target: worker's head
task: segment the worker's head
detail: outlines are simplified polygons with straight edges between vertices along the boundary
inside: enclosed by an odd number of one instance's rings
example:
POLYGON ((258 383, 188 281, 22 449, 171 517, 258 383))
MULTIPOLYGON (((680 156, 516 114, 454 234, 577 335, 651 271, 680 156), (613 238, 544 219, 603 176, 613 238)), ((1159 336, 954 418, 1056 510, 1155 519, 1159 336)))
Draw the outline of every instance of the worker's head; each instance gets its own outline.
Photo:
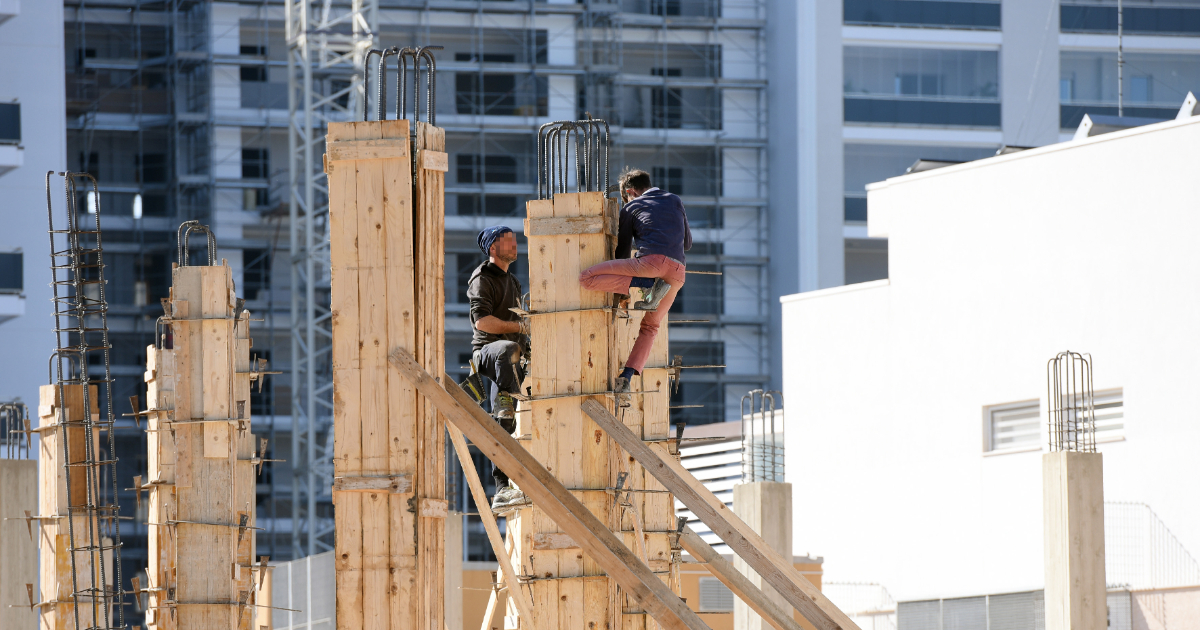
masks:
POLYGON ((652 187, 650 176, 647 172, 643 170, 626 167, 619 177, 619 185, 623 201, 627 202, 639 196, 652 187))
POLYGON ((477 243, 481 251, 493 261, 500 261, 507 264, 517 260, 517 244, 515 235, 511 229, 506 226, 499 225, 487 228, 479 233, 477 243))

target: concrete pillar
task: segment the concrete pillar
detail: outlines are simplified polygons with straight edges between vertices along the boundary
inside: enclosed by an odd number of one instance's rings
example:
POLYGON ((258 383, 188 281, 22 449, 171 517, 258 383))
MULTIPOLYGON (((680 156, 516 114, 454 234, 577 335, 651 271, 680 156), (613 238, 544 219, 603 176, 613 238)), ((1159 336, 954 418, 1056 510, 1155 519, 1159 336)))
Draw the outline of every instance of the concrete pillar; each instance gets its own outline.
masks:
POLYGON ((462 593, 463 575, 463 514, 458 512, 449 512, 445 522, 445 546, 444 599, 444 621, 446 630, 463 630, 463 597, 462 593))
MULTIPOLYGON (((768 482, 743 483, 734 487, 734 512, 762 537, 771 547, 787 558, 792 558, 792 491, 790 483, 768 482)), ((772 630, 772 626, 763 620, 740 599, 734 598, 734 630, 772 630)), ((740 558, 740 557, 734 556, 733 565, 745 575, 775 603, 785 610, 792 609, 787 601, 768 585, 740 558)))
POLYGON ((1102 454, 1060 451, 1044 454, 1043 461, 1045 548, 1045 630, 1103 630, 1107 627, 1102 454))
MULTIPOLYGON (((26 584, 37 585, 38 577, 37 543, 30 538, 25 512, 37 513, 37 462, 33 460, 1 459, 0 464, 0 520, 0 545, 0 603, 0 628, 33 628, 37 622, 36 612, 28 607, 19 605, 29 601, 26 584)), ((34 521, 33 527, 38 527, 39 521, 34 521)))

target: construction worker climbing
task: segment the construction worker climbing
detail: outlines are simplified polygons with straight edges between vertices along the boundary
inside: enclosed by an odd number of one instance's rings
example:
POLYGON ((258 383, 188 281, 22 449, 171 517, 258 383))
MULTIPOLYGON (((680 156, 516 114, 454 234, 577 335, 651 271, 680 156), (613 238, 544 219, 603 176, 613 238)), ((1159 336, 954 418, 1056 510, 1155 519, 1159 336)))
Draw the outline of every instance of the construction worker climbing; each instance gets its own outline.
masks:
MULTIPOLYGON (((516 429, 514 393, 518 392, 525 375, 521 360, 529 348, 528 323, 510 309, 521 305, 522 285, 508 269, 518 255, 516 238, 512 230, 504 226, 492 226, 479 233, 477 243, 480 249, 489 258, 472 272, 467 289, 473 333, 472 369, 491 379, 490 398, 493 417, 507 432, 512 433, 516 429)), ((509 483, 507 475, 498 468, 493 468, 496 491, 492 504, 492 511, 502 513, 527 502, 522 492, 509 483)))
POLYGON ((642 319, 638 336, 624 367, 616 379, 615 391, 629 392, 630 379, 642 371, 659 328, 685 280, 685 251, 691 248, 692 238, 684 207, 678 196, 653 186, 649 174, 641 170, 626 169, 620 176, 619 184, 624 204, 620 212, 615 259, 595 265, 581 272, 580 283, 585 289, 628 295, 633 287, 641 289, 643 299, 632 304, 634 309, 648 311, 642 319), (629 257, 634 239, 638 247, 633 259, 629 257))

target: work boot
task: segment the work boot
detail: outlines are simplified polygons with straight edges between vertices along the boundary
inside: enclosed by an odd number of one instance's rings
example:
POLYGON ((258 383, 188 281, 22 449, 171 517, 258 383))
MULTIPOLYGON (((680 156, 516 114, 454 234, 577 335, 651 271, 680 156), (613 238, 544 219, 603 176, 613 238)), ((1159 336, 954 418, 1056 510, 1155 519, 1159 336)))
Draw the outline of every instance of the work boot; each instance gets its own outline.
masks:
POLYGON ((491 508, 495 515, 500 516, 525 506, 531 504, 522 491, 515 487, 510 482, 507 486, 497 491, 492 501, 491 508))
POLYGON ((511 394, 502 391, 498 393, 493 411, 493 415, 498 422, 503 426, 515 419, 515 400, 511 394))
POLYGON ((657 278, 650 289, 642 289, 643 300, 635 303, 633 307, 636 310, 644 310, 651 311, 656 310, 664 297, 668 294, 672 287, 661 278, 657 278))

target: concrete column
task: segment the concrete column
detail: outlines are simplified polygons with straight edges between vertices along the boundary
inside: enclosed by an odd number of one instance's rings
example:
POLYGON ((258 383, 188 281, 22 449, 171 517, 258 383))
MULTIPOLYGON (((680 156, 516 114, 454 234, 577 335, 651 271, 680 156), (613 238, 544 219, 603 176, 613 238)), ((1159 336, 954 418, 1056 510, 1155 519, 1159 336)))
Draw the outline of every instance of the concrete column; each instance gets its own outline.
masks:
MULTIPOLYGON (((771 547, 787 558, 792 558, 792 489, 790 483, 767 482, 743 483, 734 487, 734 512, 762 537, 771 547)), ((734 630, 773 630, 771 625, 763 620, 740 599, 734 598, 734 630)), ((733 565, 767 595, 775 603, 785 610, 791 610, 790 604, 772 588, 765 583, 740 557, 734 556, 733 565)))
POLYGON ((1105 566, 1103 475, 1101 454, 1062 451, 1044 454, 1043 461, 1045 548, 1045 630, 1104 630, 1107 626, 1105 566))
POLYGON ((444 621, 446 630, 463 630, 463 597, 462 593, 463 577, 463 514, 451 511, 445 521, 445 543, 444 548, 446 554, 444 576, 444 621))

